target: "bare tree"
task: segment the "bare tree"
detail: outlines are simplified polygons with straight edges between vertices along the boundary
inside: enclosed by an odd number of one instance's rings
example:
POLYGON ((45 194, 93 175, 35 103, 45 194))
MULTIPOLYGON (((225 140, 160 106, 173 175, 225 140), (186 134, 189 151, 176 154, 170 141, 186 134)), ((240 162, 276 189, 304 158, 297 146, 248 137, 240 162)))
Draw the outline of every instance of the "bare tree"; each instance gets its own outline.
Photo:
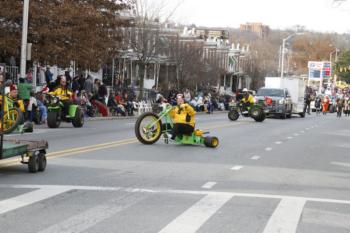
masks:
POLYGON ((128 46, 137 56, 140 67, 138 70, 138 74, 140 90, 140 96, 143 96, 144 81, 147 76, 147 72, 150 64, 155 64, 159 61, 161 47, 164 47, 164 36, 162 30, 164 23, 168 21, 174 14, 180 3, 171 10, 167 9, 170 4, 170 1, 162 0, 164 1, 140 0, 129 0, 132 6, 135 14, 135 19, 132 26, 128 31, 128 46))
POLYGON ((193 88, 199 84, 201 75, 204 69, 203 50, 204 41, 200 41, 195 38, 182 38, 178 35, 170 41, 170 52, 171 50, 170 58, 172 62, 176 65, 176 85, 179 90, 185 87, 189 88, 193 88))

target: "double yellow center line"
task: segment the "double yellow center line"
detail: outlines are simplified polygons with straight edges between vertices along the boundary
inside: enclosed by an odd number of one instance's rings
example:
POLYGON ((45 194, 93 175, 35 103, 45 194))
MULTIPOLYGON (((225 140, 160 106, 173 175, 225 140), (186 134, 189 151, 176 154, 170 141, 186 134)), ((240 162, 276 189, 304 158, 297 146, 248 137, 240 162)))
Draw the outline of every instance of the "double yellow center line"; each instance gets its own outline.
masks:
MULTIPOLYGON (((114 148, 119 146, 131 144, 138 142, 139 141, 135 138, 128 138, 130 139, 126 139, 110 142, 92 145, 90 146, 79 147, 53 152, 47 154, 47 159, 50 159, 64 157, 79 154, 96 151, 110 148, 114 148)), ((212 129, 216 129, 229 127, 247 124, 249 122, 241 122, 237 123, 233 123, 209 126, 203 129, 204 131, 212 129)), ((0 160, 0 168, 13 166, 18 164, 21 160, 18 158, 14 158, 10 159, 0 160)))

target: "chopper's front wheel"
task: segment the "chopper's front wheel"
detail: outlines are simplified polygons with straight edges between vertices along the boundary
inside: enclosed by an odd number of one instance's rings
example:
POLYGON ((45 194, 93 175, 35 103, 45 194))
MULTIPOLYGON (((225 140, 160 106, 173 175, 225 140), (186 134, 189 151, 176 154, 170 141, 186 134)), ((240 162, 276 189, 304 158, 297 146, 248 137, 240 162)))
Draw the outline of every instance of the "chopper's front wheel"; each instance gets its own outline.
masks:
POLYGON ((3 124, 1 127, 1 120, 0 123, 0 128, 2 128, 4 134, 8 134, 12 132, 20 125, 23 118, 23 114, 20 109, 16 108, 12 108, 5 112, 4 111, 3 117, 3 124))
POLYGON ((161 120, 158 120, 159 118, 157 114, 150 112, 146 112, 139 116, 135 124, 135 134, 137 138, 141 143, 149 145, 157 142, 161 136, 162 130, 161 126, 162 126, 161 120))

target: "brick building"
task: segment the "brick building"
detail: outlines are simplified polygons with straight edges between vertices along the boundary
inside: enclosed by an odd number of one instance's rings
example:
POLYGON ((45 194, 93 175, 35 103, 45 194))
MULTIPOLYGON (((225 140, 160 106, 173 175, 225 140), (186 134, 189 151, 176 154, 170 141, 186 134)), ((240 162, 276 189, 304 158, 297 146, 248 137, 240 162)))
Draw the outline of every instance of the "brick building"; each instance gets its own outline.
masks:
POLYGON ((247 23, 245 24, 241 24, 240 27, 240 31, 243 32, 251 32, 255 34, 261 38, 266 38, 269 34, 270 30, 269 26, 265 25, 264 25, 261 23, 247 23))

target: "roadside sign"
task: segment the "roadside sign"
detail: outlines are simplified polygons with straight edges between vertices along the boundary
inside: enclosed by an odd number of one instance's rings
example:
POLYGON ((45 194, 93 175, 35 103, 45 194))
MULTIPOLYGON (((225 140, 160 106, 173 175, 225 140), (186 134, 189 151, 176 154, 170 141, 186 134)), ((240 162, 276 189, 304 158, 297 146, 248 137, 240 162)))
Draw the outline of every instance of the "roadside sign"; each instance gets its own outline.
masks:
POLYGON ((311 80, 330 79, 332 71, 331 70, 331 62, 327 61, 310 61, 308 62, 309 74, 309 79, 311 80))

